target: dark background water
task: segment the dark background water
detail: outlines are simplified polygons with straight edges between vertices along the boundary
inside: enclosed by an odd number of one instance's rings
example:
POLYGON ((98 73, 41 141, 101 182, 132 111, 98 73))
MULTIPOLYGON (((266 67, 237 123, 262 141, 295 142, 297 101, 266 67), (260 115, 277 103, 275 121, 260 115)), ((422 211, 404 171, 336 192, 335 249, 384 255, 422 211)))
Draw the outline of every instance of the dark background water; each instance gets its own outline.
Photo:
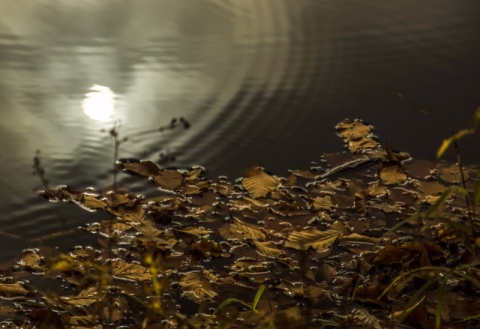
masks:
MULTIPOLYGON (((23 239, 2 235, 0 241, 0 261, 6 261, 25 247, 37 247, 40 243, 25 240, 76 226, 104 215, 87 213, 72 206, 48 203, 33 192, 39 185, 39 179, 31 174, 32 159, 37 149, 41 149, 41 159, 52 185, 93 186, 99 188, 111 181, 112 143, 103 129, 110 129, 113 123, 92 120, 82 112, 81 104, 94 84, 109 88, 115 95, 115 120, 121 120, 120 134, 125 135, 168 123, 171 118, 182 116, 191 121, 192 129, 141 138, 121 146, 121 156, 156 160, 161 150, 179 153, 173 165, 183 167, 202 164, 210 177, 226 175, 232 178, 239 176, 249 167, 258 163, 277 174, 286 175, 289 168, 306 168, 323 153, 341 150, 342 144, 332 127, 344 117, 361 118, 374 125, 382 143, 423 158, 433 158, 436 149, 446 133, 441 127, 394 96, 394 92, 400 91, 446 121, 457 129, 464 126, 480 102, 480 1, 427 0, 423 1, 249 0, 94 1, 46 0, 30 1, 0 0, 0 170, 0 228, 5 233, 16 235, 23 239)), ((52 239, 41 244, 66 246, 87 241, 88 237, 75 234, 52 239)), ((463 154, 468 163, 479 163, 480 157, 476 141, 472 139, 463 144, 463 154)))

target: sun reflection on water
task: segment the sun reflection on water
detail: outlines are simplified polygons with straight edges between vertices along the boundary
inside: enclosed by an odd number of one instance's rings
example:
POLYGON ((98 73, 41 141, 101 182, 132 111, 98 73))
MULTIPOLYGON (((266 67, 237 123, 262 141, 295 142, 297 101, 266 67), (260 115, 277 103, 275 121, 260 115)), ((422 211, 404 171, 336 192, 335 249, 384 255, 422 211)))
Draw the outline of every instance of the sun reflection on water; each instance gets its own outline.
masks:
POLYGON ((108 87, 99 85, 94 85, 88 89, 91 91, 87 93, 81 104, 83 111, 87 116, 93 120, 103 122, 107 122, 111 121, 115 111, 115 100, 116 96, 114 92, 108 87))

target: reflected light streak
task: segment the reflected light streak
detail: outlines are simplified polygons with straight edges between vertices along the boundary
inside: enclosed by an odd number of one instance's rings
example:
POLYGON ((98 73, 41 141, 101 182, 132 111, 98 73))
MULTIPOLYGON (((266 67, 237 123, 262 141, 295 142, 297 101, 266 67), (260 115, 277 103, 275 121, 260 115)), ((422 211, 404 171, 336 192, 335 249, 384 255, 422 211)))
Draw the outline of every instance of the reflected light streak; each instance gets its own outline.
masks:
POLYGON ((103 122, 107 122, 111 120, 115 110, 115 93, 112 92, 111 89, 105 86, 98 85, 94 85, 89 88, 90 92, 88 92, 83 100, 81 105, 84 113, 90 118, 97 121, 103 122))

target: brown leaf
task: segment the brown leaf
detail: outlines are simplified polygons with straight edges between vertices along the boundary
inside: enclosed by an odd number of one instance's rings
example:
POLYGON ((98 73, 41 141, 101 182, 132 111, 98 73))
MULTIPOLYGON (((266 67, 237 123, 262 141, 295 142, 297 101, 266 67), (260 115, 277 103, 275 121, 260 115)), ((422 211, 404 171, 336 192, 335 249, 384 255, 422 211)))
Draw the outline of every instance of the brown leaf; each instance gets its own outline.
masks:
POLYGON ((9 298, 23 296, 27 295, 30 292, 19 283, 0 283, 0 296, 9 298))
POLYGON ((183 175, 179 172, 176 170, 166 169, 168 170, 163 170, 158 173, 154 178, 153 180, 156 186, 166 190, 174 190, 180 187, 183 183, 183 175))
POLYGON ((63 296, 59 297, 61 301, 68 304, 78 306, 87 306, 99 301, 103 299, 104 293, 101 293, 97 287, 89 287, 80 291, 77 295, 69 296, 63 296))
POLYGON ((295 231, 290 234, 285 242, 284 247, 291 248, 299 250, 308 250, 311 246, 311 248, 319 250, 323 250, 329 248, 337 239, 340 236, 341 232, 334 230, 330 229, 325 231, 321 231, 317 229, 312 227, 307 228, 300 231, 295 231))
POLYGON ((135 281, 145 281, 151 279, 151 275, 148 270, 148 269, 139 264, 129 263, 120 260, 118 261, 113 261, 111 264, 112 271, 112 275, 117 278, 126 280, 135 281))
POLYGON ((395 312, 392 312, 388 317, 393 320, 401 319, 400 323, 411 326, 415 328, 423 328, 428 314, 426 306, 426 296, 425 296, 408 309, 395 312))
POLYGON ((152 177, 156 176, 159 172, 160 170, 159 168, 154 162, 150 161, 142 161, 140 162, 126 162, 122 163, 122 167, 127 170, 131 171, 139 175, 147 177, 152 177))
POLYGON ((270 192, 276 190, 279 184, 278 180, 274 177, 268 174, 260 167, 256 167, 247 173, 245 178, 243 178, 242 183, 244 187, 253 198, 257 198, 262 197, 266 195, 270 192))
POLYGON ((334 208, 334 204, 333 204, 331 199, 330 196, 327 196, 323 197, 317 197, 313 198, 312 203, 313 208, 316 210, 331 210, 334 208))
POLYGON ((276 246, 272 241, 267 241, 263 242, 254 240, 253 242, 256 247, 258 252, 263 255, 269 257, 276 257, 284 253, 283 252, 283 251, 276 246))
POLYGON ((99 199, 97 196, 88 194, 84 194, 81 203, 86 207, 92 209, 103 209, 107 207, 107 203, 99 199))
POLYGON ((180 287, 184 290, 184 294, 190 299, 196 303, 201 304, 214 298, 218 295, 209 282, 202 274, 200 271, 193 271, 183 275, 179 282, 180 287))
POLYGON ((19 265, 23 266, 30 269, 34 271, 43 271, 45 268, 43 264, 42 265, 42 260, 40 256, 36 251, 31 249, 26 249, 23 253, 19 262, 19 265))
POLYGON ((372 264, 390 264, 401 263, 405 257, 406 256, 406 252, 398 247, 393 245, 387 245, 381 249, 376 252, 376 257, 372 260, 372 264))
POLYGON ((219 231, 222 237, 228 240, 233 239, 239 239, 264 240, 267 236, 260 230, 260 226, 242 221, 236 218, 234 218, 232 223, 228 223, 220 227, 219 231))
MULTIPOLYGON (((439 177, 444 181, 446 182, 455 184, 461 182, 462 178, 460 168, 455 164, 449 165, 442 163, 441 163, 437 165, 439 177)), ((468 172, 464 170, 465 180, 469 179, 468 178, 468 172)))
POLYGON ((385 163, 379 175, 381 180, 383 184, 388 185, 400 184, 404 182, 407 178, 407 176, 400 165, 397 163, 385 163))
POLYGON ((216 257, 220 256, 223 252, 223 249, 221 244, 220 243, 216 243, 212 241, 202 237, 199 242, 193 242, 191 246, 193 250, 197 250, 201 252, 204 257, 208 257, 212 256, 212 255, 216 257))

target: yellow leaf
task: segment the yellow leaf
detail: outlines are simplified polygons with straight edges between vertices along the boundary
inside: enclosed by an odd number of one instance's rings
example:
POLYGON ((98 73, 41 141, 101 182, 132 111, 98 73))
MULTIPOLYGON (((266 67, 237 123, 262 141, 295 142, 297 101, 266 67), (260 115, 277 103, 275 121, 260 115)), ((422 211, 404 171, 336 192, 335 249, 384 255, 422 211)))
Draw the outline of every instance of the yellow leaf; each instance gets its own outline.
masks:
POLYGON ((253 198, 257 198, 262 197, 266 195, 270 192, 276 190, 279 184, 278 180, 274 177, 268 174, 260 167, 255 167, 254 169, 247 173, 246 177, 242 179, 242 184, 244 187, 250 194, 253 198))

